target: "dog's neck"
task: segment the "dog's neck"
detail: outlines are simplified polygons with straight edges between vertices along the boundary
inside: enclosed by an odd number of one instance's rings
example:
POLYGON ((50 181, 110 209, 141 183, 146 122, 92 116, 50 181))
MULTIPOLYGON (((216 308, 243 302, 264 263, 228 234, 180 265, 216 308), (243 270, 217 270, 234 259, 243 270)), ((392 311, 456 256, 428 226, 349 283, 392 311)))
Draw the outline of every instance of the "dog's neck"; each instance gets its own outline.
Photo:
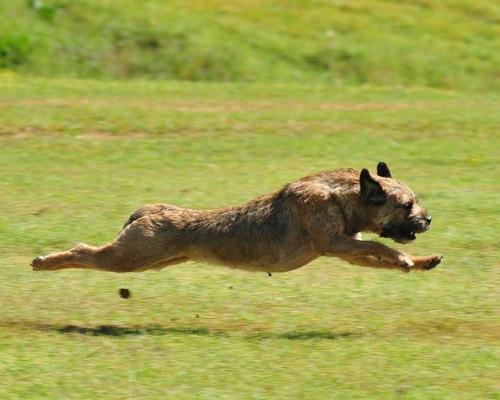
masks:
POLYGON ((345 234, 351 236, 359 232, 370 230, 370 226, 365 222, 370 220, 366 214, 366 208, 360 196, 358 191, 354 191, 348 195, 341 196, 338 201, 342 203, 341 206, 342 211, 345 222, 345 234))

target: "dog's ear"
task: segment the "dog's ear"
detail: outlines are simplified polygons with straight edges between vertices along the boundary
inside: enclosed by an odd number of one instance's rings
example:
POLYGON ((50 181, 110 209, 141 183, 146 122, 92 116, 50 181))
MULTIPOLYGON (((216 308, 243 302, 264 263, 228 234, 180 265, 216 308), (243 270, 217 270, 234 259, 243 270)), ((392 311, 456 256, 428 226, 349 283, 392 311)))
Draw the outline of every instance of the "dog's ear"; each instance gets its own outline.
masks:
POLYGON ((386 163, 385 163, 381 161, 381 162, 378 163, 377 168, 377 175, 382 177, 391 178, 391 173, 386 163))
POLYGON ((360 194, 364 202, 377 206, 382 205, 386 202, 387 198, 385 193, 383 189, 379 183, 373 179, 367 169, 363 169, 360 174, 360 179, 359 177, 360 185, 360 194))

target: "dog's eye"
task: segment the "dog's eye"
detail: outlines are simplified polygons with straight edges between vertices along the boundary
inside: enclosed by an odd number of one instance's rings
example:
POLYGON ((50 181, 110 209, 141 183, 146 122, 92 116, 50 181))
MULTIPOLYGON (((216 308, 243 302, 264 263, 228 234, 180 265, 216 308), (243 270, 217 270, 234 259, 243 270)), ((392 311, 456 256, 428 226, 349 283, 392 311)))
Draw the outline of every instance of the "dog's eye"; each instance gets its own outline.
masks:
POLYGON ((413 206, 413 203, 411 202, 406 202, 408 203, 404 203, 403 206, 406 210, 411 210, 413 206))

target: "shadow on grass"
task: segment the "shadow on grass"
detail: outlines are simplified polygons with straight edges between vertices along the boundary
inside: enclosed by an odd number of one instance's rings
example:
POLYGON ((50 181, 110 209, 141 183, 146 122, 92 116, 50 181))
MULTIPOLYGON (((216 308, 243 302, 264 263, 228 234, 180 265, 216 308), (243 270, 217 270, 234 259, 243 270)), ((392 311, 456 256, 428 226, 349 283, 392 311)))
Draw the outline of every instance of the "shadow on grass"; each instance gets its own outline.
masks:
POLYGON ((277 339, 300 340, 323 339, 332 340, 336 340, 345 338, 356 337, 360 337, 359 333, 348 331, 341 332, 321 331, 316 331, 295 331, 280 333, 269 333, 267 332, 257 333, 251 336, 252 338, 257 339, 277 339))
POLYGON ((207 329, 202 327, 198 328, 182 327, 164 327, 156 325, 138 326, 127 327, 114 325, 101 325, 94 327, 89 327, 70 325, 59 327, 53 327, 57 332, 67 334, 75 333, 83 335, 98 336, 122 336, 145 335, 162 335, 173 334, 196 335, 217 335, 222 333, 220 332, 212 332, 207 329))
POLYGON ((133 325, 129 326, 111 325, 84 326, 72 325, 62 325, 41 323, 29 321, 0 321, 0 326, 24 330, 34 330, 50 332, 56 332, 60 334, 74 334, 88 336, 106 336, 110 337, 143 336, 180 335, 211 336, 226 336, 243 334, 240 336, 249 340, 260 340, 279 339, 303 341, 308 340, 335 340, 349 338, 359 337, 360 333, 348 331, 313 330, 280 332, 260 331, 262 332, 240 332, 232 330, 210 329, 206 327, 173 327, 157 325, 133 325))
MULTIPOLYGON (((184 335, 219 336, 227 336, 233 332, 226 331, 213 330, 203 327, 164 327, 156 325, 152 325, 133 327, 127 327, 112 325, 102 325, 94 327, 86 327, 71 325, 62 326, 53 329, 60 333, 69 334, 75 333, 83 335, 96 336, 108 336, 159 335, 179 334, 184 335)), ((306 340, 319 339, 335 340, 359 336, 359 334, 348 331, 342 332, 320 331, 311 330, 313 331, 293 331, 280 333, 268 332, 260 332, 244 335, 245 338, 254 340, 267 339, 306 340)))
MULTIPOLYGON (((61 333, 77 333, 82 335, 99 336, 120 336, 143 335, 164 335, 173 334, 192 335, 215 336, 225 336, 230 332, 220 331, 212 331, 206 328, 183 328, 165 327, 153 325, 140 327, 125 327, 113 325, 102 325, 95 327, 85 327, 70 325, 66 325, 55 330, 61 333)), ((263 339, 278 339, 299 340, 322 339, 334 340, 360 336, 353 332, 308 331, 292 332, 281 333, 263 332, 246 335, 246 339, 252 339, 256 340, 263 339)))
POLYGON ((56 332, 62 334, 75 334, 91 336, 108 336, 113 337, 143 335, 167 335, 171 334, 194 335, 218 335, 225 334, 225 332, 212 330, 204 327, 169 327, 158 325, 134 325, 128 326, 110 325, 85 326, 52 324, 30 321, 0 321, 0 327, 21 330, 32 330, 50 332, 56 332))
MULTIPOLYGON (((203 327, 165 327, 154 325, 135 327, 126 327, 111 325, 102 325, 95 327, 85 327, 69 325, 54 329, 61 333, 74 333, 93 336, 119 336, 142 335, 164 335, 173 334, 192 335, 215 336, 226 336, 232 333, 228 331, 213 330, 203 327)), ((245 338, 254 340, 267 339, 308 340, 315 339, 320 339, 335 340, 359 336, 360 335, 349 331, 342 332, 318 331, 295 331, 279 333, 269 332, 260 332, 244 335, 245 338)))

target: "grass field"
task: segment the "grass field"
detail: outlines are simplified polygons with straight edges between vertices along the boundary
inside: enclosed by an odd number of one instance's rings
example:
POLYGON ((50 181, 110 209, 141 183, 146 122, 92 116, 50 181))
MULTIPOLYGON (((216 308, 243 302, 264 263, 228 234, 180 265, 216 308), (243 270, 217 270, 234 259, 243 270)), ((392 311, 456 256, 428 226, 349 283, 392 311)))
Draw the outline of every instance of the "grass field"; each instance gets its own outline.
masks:
POLYGON ((219 0, 141 0, 11 0, 0 2, 0 67, 24 73, 47 76, 115 79, 142 78, 208 81, 328 82, 339 86, 372 83, 380 85, 415 85, 464 90, 483 91, 500 90, 498 67, 500 63, 500 6, 493 0, 420 0, 410 1, 388 0, 241 0, 234 2, 219 0))
POLYGON ((498 96, 425 89, 364 87, 339 89, 320 85, 115 82, 34 79, 0 74, 0 250, 0 399, 60 398, 241 399, 489 399, 499 398, 499 335, 498 176, 499 123, 498 96), (374 168, 378 160, 387 161, 396 177, 410 184, 433 215, 433 228, 405 249, 416 254, 443 253, 445 262, 432 272, 405 274, 359 268, 325 257, 298 271, 268 276, 191 263, 154 273, 124 275, 79 271, 34 274, 28 265, 34 256, 85 242, 98 245, 113 239, 132 210, 142 203, 164 202, 197 208, 233 205, 275 189, 282 184, 318 170, 349 166, 374 168), (116 294, 120 287, 130 288, 133 297, 125 301, 116 294))

